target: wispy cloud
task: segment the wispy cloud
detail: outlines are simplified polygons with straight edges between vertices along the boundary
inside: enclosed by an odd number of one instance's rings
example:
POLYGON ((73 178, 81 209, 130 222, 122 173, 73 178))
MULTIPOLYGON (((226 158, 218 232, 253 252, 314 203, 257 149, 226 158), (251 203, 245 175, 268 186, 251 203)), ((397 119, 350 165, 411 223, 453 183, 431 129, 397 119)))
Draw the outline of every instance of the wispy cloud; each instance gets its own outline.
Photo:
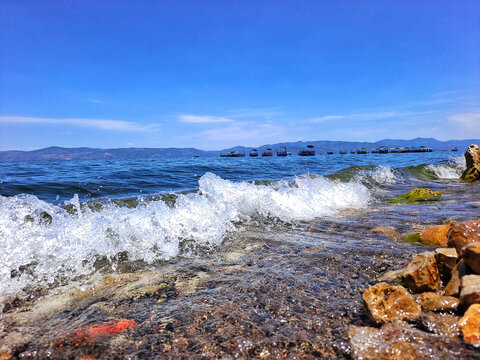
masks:
POLYGON ((228 111, 231 117, 236 118, 260 118, 269 119, 275 116, 282 115, 282 113, 275 108, 265 108, 261 109, 247 108, 242 109, 236 109, 228 111))
POLYGON ((105 102, 101 100, 97 99, 87 99, 87 101, 92 103, 99 104, 105 104, 105 102))
POLYGON ((103 130, 108 130, 128 132, 135 132, 158 131, 159 124, 141 125, 137 123, 128 121, 105 119, 72 118, 46 118, 34 117, 12 116, 0 116, 0 123, 29 124, 46 124, 69 125, 92 128, 103 130))
POLYGON ((207 115, 179 115, 178 119, 180 122, 191 123, 225 123, 232 122, 235 121, 231 119, 226 117, 222 117, 207 115))
POLYGON ((455 114, 449 117, 449 120, 456 124, 460 125, 462 127, 466 130, 470 131, 474 136, 478 136, 480 133, 480 111, 476 112, 466 113, 461 113, 455 114))
POLYGON ((310 122, 314 123, 318 123, 325 122, 331 120, 336 120, 345 118, 345 116, 343 115, 329 115, 325 116, 312 118, 310 122))

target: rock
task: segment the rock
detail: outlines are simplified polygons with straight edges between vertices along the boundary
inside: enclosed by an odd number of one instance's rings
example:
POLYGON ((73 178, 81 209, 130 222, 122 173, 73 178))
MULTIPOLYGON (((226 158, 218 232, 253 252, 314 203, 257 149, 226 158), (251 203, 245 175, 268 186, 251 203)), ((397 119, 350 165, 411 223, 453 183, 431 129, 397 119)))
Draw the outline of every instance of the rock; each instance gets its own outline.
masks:
POLYGON ((460 336, 460 329, 458 325, 459 316, 452 314, 440 313, 429 311, 422 317, 422 324, 431 332, 443 336, 454 339, 460 336))
POLYGON ((402 285, 392 286, 386 283, 379 283, 364 291, 363 298, 367 306, 369 313, 374 320, 379 323, 394 320, 414 320, 419 318, 421 314, 421 308, 414 300, 413 296, 409 294, 407 290, 402 285))
POLYGON ((461 278, 461 282, 462 288, 460 294, 460 301, 465 308, 466 308, 473 304, 480 304, 480 275, 466 275, 461 278))
POLYGON ((407 235, 405 239, 403 240, 406 242, 412 243, 416 242, 420 242, 420 238, 421 234, 419 233, 413 233, 408 235, 407 235))
POLYGON ((399 269, 401 270, 397 270, 389 271, 385 272, 379 279, 381 281, 387 282, 390 283, 401 283, 403 280, 403 269, 399 269))
POLYGON ((377 228, 373 228, 372 231, 376 232, 382 235, 384 235, 388 237, 393 241, 397 241, 400 240, 401 236, 397 229, 393 227, 375 227, 377 228))
POLYGON ((466 169, 460 178, 461 181, 474 181, 480 179, 480 149, 479 145, 471 144, 467 150, 464 155, 466 160, 466 169))
POLYGON ((452 271, 456 264, 458 259, 458 255, 455 248, 439 248, 435 250, 435 258, 439 272, 443 280, 446 282, 450 281, 452 271))
POLYGON ((444 295, 449 296, 458 296, 460 292, 461 280, 462 276, 466 275, 467 273, 467 267, 464 261, 462 260, 458 262, 452 270, 451 274, 451 278, 450 280, 446 286, 444 293, 444 295))
POLYGON ((454 223, 448 233, 447 238, 447 245, 450 247, 455 247, 458 253, 460 253, 462 248, 467 245, 474 242, 480 242, 480 220, 471 220, 467 221, 454 223))
POLYGON ((433 191, 428 188, 417 188, 405 194, 401 194, 401 195, 395 198, 387 200, 392 203, 409 203, 419 201, 427 201, 438 200, 441 196, 441 192, 437 191, 433 191))
POLYGON ((403 275, 404 281, 410 290, 414 292, 431 291, 435 291, 439 289, 441 285, 440 276, 433 252, 427 252, 417 255, 412 261, 404 270, 403 275))
POLYGON ((443 296, 433 292, 425 292, 415 296, 415 299, 424 309, 433 311, 446 310, 455 310, 458 306, 460 302, 458 298, 450 296, 443 296))
POLYGON ((480 343, 480 304, 473 304, 468 308, 463 317, 459 320, 458 325, 462 331, 463 337, 465 342, 470 343, 480 343))
POLYGON ((459 350, 458 345, 458 340, 454 339, 450 339, 440 335, 432 334, 412 328, 396 326, 384 326, 380 329, 369 327, 360 327, 352 326, 349 331, 351 347, 351 355, 353 359, 372 360, 395 360, 446 359, 456 359, 477 358, 477 351, 463 348, 459 350))
POLYGON ((463 248, 462 253, 462 257, 463 259, 466 263, 476 274, 480 274, 480 242, 476 242, 469 245, 463 248))
POLYGON ((440 225, 429 228, 422 232, 420 236, 420 241, 422 244, 439 247, 447 247, 447 234, 450 229, 451 223, 447 225, 440 225))

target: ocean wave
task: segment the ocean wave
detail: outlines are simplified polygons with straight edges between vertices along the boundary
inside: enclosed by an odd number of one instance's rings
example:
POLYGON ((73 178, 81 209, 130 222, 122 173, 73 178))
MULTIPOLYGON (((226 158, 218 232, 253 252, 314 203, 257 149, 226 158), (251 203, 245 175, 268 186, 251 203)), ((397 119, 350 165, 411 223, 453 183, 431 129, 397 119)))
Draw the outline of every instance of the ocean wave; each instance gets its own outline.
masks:
POLYGON ((12 197, 0 197, 0 211, 4 214, 0 219, 0 249, 3 255, 0 261, 0 276, 4 279, 0 284, 0 301, 11 295, 22 295, 22 290, 28 286, 50 286, 64 279, 69 279, 94 271, 98 258, 106 258, 113 268, 118 254, 125 254, 129 260, 149 263, 181 255, 188 255, 188 249, 214 249, 220 245, 228 233, 240 230, 244 224, 272 219, 290 222, 334 215, 344 208, 361 208, 367 206, 372 196, 367 187, 358 182, 339 183, 323 177, 300 176, 291 181, 281 181, 268 185, 257 185, 246 182, 231 182, 211 173, 207 173, 199 179, 199 192, 178 195, 175 204, 170 205, 160 200, 139 203, 135 208, 123 207, 111 202, 96 210, 81 205, 77 195, 69 202, 70 210, 49 204, 31 195, 20 195, 12 197))
POLYGON ((462 156, 453 156, 448 160, 447 164, 429 164, 428 168, 434 172, 438 179, 442 179, 449 180, 458 179, 466 168, 465 158, 462 156))

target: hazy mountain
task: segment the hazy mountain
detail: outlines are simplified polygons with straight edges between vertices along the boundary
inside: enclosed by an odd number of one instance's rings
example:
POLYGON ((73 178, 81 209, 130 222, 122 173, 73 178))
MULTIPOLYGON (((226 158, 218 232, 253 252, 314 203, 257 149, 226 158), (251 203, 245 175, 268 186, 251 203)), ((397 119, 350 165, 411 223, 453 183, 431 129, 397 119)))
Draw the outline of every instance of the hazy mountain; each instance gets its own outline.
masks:
MULTIPOLYGON (((232 148, 226 149, 219 151, 206 151, 193 148, 127 148, 107 149, 82 147, 77 148, 50 147, 43 149, 28 151, 20 151, 16 150, 0 152, 0 161, 53 160, 110 159, 134 159, 147 158, 170 157, 217 156, 221 153, 233 151, 244 151, 247 153, 254 148, 250 147, 237 146, 232 148)), ((318 153, 321 152, 333 151, 338 152, 342 150, 352 151, 360 147, 364 147, 369 151, 380 146, 395 147, 401 147, 424 146, 432 148, 434 151, 449 150, 456 146, 462 154, 471 143, 480 144, 480 139, 455 140, 441 141, 431 138, 417 138, 412 140, 392 139, 386 139, 375 142, 362 142, 328 141, 324 140, 320 141, 299 142, 288 142, 262 145, 256 148, 260 152, 267 148, 272 148, 274 151, 284 145, 290 153, 295 154, 303 147, 308 144, 314 145, 318 153)))

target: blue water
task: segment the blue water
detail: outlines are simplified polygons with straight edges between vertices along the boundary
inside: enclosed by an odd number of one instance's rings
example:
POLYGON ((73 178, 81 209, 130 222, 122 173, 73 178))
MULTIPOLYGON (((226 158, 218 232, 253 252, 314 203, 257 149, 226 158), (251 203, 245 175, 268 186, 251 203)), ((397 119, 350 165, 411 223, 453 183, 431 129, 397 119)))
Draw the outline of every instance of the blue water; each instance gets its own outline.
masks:
POLYGON ((50 203, 61 203, 78 194, 80 201, 108 198, 114 199, 152 195, 162 193, 197 190, 199 178, 209 171, 224 179, 238 182, 245 181, 290 179, 299 174, 313 174, 328 175, 352 166, 387 165, 393 168, 424 164, 439 164, 446 163, 454 157, 459 157, 459 153, 441 152, 427 153, 377 154, 318 155, 311 157, 290 156, 286 157, 230 158, 211 157, 199 158, 171 158, 112 160, 44 161, 30 162, 0 162, 0 196, 12 196, 20 194, 30 194, 50 203))

